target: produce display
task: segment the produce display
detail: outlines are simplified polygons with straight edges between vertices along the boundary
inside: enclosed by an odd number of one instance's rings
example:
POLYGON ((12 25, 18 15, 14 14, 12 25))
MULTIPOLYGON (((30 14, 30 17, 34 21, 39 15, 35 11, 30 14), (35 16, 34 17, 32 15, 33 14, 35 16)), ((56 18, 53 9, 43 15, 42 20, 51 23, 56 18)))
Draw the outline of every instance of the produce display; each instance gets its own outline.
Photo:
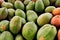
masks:
POLYGON ((60 0, 0 0, 0 40, 60 40, 60 0))

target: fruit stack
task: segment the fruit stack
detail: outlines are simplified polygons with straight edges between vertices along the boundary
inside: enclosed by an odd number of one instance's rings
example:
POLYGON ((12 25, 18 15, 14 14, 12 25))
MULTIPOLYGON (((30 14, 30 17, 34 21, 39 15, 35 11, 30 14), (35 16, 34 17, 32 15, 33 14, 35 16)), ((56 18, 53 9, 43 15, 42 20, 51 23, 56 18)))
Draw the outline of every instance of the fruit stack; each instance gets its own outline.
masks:
POLYGON ((60 40, 60 0, 0 0, 0 40, 60 40))

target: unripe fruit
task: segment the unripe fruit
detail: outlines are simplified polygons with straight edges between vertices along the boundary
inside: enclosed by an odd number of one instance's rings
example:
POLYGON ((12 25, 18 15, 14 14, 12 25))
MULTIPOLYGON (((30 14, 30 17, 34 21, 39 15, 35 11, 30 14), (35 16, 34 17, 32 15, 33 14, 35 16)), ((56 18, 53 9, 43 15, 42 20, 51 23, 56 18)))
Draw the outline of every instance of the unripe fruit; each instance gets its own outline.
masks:
POLYGON ((15 39, 16 40, 23 40, 23 37, 21 35, 17 35, 15 39))
POLYGON ((0 39, 1 40, 14 40, 14 39, 11 33, 7 31, 5 31, 1 34, 0 39))
POLYGON ((5 7, 1 8, 0 9, 0 20, 5 19, 6 19, 7 15, 8 15, 8 11, 7 8, 3 8, 5 7))
POLYGON ((11 19, 10 24, 10 28, 9 26, 10 31, 14 34, 16 34, 20 31, 21 27, 21 20, 19 16, 15 16, 11 19))
POLYGON ((5 7, 9 9, 9 8, 13 8, 13 4, 8 2, 4 2, 0 5, 3 7, 5 7))
POLYGON ((50 13, 45 13, 43 14, 42 14, 38 17, 37 22, 39 26, 42 26, 49 23, 51 18, 54 16, 50 13))
POLYGON ((55 26, 48 24, 46 24, 40 28, 37 34, 37 40, 54 40, 55 37, 57 33, 57 30, 55 26))
POLYGON ((54 6, 48 6, 47 8, 46 6, 45 12, 49 12, 52 13, 55 8, 54 6))
POLYGON ((33 22, 29 22, 27 23, 23 26, 22 33, 23 37, 27 40, 33 40, 34 37, 37 31, 37 27, 35 23, 33 22))
POLYGON ((8 30, 9 26, 9 21, 5 20, 4 20, 0 22, 0 31, 2 32, 8 30))

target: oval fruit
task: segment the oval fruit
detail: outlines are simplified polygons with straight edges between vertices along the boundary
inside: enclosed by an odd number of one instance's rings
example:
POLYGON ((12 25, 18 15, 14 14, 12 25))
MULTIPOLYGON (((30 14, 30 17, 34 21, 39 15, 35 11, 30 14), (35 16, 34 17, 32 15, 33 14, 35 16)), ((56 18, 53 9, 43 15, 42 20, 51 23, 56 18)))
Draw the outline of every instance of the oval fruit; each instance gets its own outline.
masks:
POLYGON ((10 24, 10 28, 9 26, 10 31, 14 34, 16 34, 20 31, 21 27, 21 20, 19 16, 15 16, 11 19, 10 24))
POLYGON ((36 14, 37 13, 32 10, 28 10, 27 13, 27 20, 30 21, 36 22, 36 21, 38 17, 38 15, 36 14))
POLYGON ((19 9, 24 10, 24 4, 20 1, 15 1, 14 5, 16 9, 19 9))
POLYGON ((59 27, 60 25, 60 15, 58 15, 54 16, 51 20, 51 24, 56 25, 54 26, 59 27))
POLYGON ((8 30, 9 26, 9 21, 5 20, 4 20, 0 22, 0 31, 2 32, 8 30))
POLYGON ((14 40, 14 39, 11 33, 7 31, 4 31, 0 36, 0 40, 14 40))
POLYGON ((34 37, 37 31, 37 27, 35 23, 33 22, 28 22, 23 26, 22 33, 23 37, 27 40, 33 40, 34 37))
POLYGON ((8 14, 8 12, 7 8, 3 8, 5 7, 1 8, 0 9, 0 20, 6 19, 8 14))
POLYGON ((47 8, 46 6, 45 12, 49 12, 52 13, 55 8, 54 6, 48 6, 47 8))
POLYGON ((53 15, 60 15, 60 8, 56 8, 52 11, 53 15))
POLYGON ((11 20, 11 17, 12 19, 15 14, 15 10, 13 9, 8 9, 8 19, 11 20))
POLYGON ((15 39, 16 40, 23 40, 23 37, 21 35, 17 35, 15 39))
POLYGON ((19 9, 18 8, 15 12, 15 16, 17 16, 21 17, 25 19, 26 17, 25 12, 23 10, 19 9))
POLYGON ((57 33, 57 30, 55 26, 49 24, 45 24, 45 25, 41 27, 38 31, 37 36, 37 40, 54 40, 55 37, 57 33))
POLYGON ((37 22, 39 26, 42 26, 49 23, 51 18, 54 16, 50 13, 45 13, 43 14, 42 14, 38 17, 37 22))
POLYGON ((35 11, 38 12, 43 12, 44 8, 44 5, 42 0, 37 0, 35 4, 35 11))

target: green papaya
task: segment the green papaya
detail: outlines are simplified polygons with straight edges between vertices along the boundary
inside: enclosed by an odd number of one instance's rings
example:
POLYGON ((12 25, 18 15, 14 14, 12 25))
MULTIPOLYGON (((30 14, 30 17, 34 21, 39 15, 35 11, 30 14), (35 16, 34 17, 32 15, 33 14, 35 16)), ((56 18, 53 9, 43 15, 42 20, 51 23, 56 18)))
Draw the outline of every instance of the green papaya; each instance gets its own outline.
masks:
POLYGON ((55 4, 55 6, 60 7, 60 0, 57 0, 55 4))
POLYGON ((42 12, 44 9, 44 5, 42 0, 37 0, 35 4, 35 11, 38 12, 42 12))
POLYGON ((2 32, 6 30, 8 30, 9 26, 9 21, 5 20, 4 20, 0 22, 0 31, 2 32))
POLYGON ((37 27, 35 23, 33 22, 28 22, 23 26, 22 33, 23 37, 27 40, 33 40, 35 35, 37 31, 37 27))
POLYGON ((36 21, 38 17, 37 13, 32 10, 28 10, 27 13, 27 20, 30 21, 36 22, 36 21))
POLYGON ((14 40, 14 39, 11 33, 7 31, 4 31, 0 36, 0 40, 14 40))
POLYGON ((57 33, 57 30, 55 26, 49 24, 45 24, 45 25, 41 27, 38 31, 37 36, 37 40, 43 40, 41 39, 46 40, 54 40, 55 37, 57 33))
POLYGON ((5 19, 6 19, 7 15, 8 15, 8 11, 7 8, 3 7, 4 8, 0 8, 0 20, 5 19))
POLYGON ((15 14, 15 10, 13 9, 8 9, 8 19, 11 20, 11 19, 15 14))
POLYGON ((42 26, 48 23, 49 23, 50 19, 54 16, 50 13, 45 13, 43 14, 42 14, 38 17, 37 22, 39 26, 42 26))
POLYGON ((24 25, 26 22, 27 21, 23 18, 21 18, 21 23, 24 25))
POLYGON ((21 35, 17 35, 15 39, 16 40, 23 40, 23 37, 21 35))
POLYGON ((9 0, 7 1, 14 4, 15 0, 9 0))
POLYGON ((35 6, 35 2, 31 1, 30 1, 28 5, 26 6, 26 10, 33 10, 35 6))
POLYGON ((49 6, 50 5, 50 1, 48 0, 42 0, 45 6, 49 6))
POLYGON ((9 9, 9 8, 13 8, 13 4, 9 2, 4 2, 0 5, 3 7, 5 7, 9 9))
POLYGON ((45 12, 49 12, 52 13, 52 12, 55 8, 55 6, 48 6, 47 8, 46 6, 45 12))
POLYGON ((21 20, 19 16, 15 16, 11 19, 9 28, 10 30, 13 34, 16 34, 20 31, 21 27, 21 20))
POLYGON ((24 0, 24 4, 27 5, 28 5, 31 0, 24 0))
POLYGON ((23 3, 20 1, 15 1, 14 5, 16 9, 19 9, 24 10, 24 8, 25 8, 23 3))
POLYGON ((25 19, 26 17, 25 12, 23 10, 19 9, 18 8, 15 12, 15 16, 19 16, 25 19))

